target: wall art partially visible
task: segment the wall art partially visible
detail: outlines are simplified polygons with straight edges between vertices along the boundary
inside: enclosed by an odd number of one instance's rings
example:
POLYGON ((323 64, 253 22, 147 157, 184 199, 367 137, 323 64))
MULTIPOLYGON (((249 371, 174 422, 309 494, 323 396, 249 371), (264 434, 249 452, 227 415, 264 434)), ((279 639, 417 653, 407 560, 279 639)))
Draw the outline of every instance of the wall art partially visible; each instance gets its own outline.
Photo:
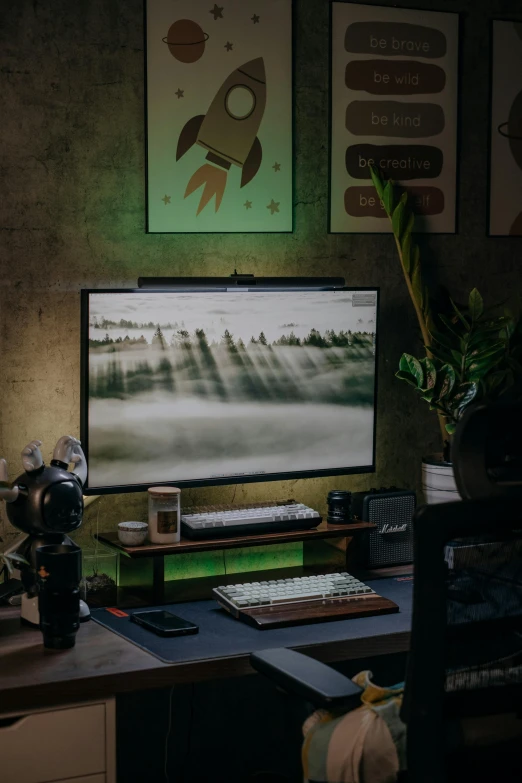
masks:
POLYGON ((406 186, 411 194, 417 215, 416 230, 435 233, 454 233, 456 229, 457 110, 458 100, 458 14, 338 2, 333 2, 331 29, 331 124, 330 227, 332 233, 386 233, 392 230, 370 180, 370 163, 377 165, 392 179, 406 186))
POLYGON ((489 234, 493 236, 522 236, 522 23, 494 20, 492 24, 492 60, 491 115, 490 183, 489 226, 489 234))
POLYGON ((291 232, 293 227, 292 90, 292 0, 220 0, 219 4, 203 0, 147 0, 146 44, 147 58, 147 223, 149 232, 291 232))

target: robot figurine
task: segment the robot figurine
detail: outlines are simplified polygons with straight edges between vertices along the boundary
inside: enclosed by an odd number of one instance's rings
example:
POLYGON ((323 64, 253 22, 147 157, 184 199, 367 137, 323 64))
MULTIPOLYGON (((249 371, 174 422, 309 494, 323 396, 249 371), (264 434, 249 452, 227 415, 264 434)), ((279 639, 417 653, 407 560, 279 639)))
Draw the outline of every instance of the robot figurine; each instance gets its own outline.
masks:
MULTIPOLYGON (((27 565, 20 565, 21 580, 26 591, 22 596, 22 619, 35 625, 39 624, 36 566, 36 549, 40 546, 50 544, 60 545, 73 543, 66 535, 80 527, 84 508, 82 487, 87 477, 87 463, 79 440, 70 436, 62 436, 56 444, 50 466, 45 466, 40 449, 41 441, 33 440, 22 450, 22 461, 25 472, 16 479, 12 485, 8 483, 7 462, 0 458, 0 500, 6 500, 8 518, 12 524, 24 533, 8 551, 17 553, 25 558, 27 565), (71 472, 68 468, 71 462, 75 466, 71 472)), ((89 619, 90 614, 87 605, 80 601, 80 620, 89 619)))

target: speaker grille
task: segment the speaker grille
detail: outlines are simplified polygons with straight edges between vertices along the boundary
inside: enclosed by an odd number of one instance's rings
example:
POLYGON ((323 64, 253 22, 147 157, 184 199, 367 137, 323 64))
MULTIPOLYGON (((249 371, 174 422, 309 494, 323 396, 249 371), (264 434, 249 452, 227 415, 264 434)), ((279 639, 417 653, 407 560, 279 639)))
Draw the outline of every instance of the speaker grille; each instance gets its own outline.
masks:
POLYGON ((368 506, 368 521, 377 525, 377 530, 371 532, 369 538, 369 552, 367 567, 389 566, 405 564, 413 562, 413 534, 412 519, 415 508, 415 496, 409 494, 404 496, 386 497, 371 497, 368 506), (406 529, 402 532, 394 533, 384 533, 385 525, 406 525, 406 529))

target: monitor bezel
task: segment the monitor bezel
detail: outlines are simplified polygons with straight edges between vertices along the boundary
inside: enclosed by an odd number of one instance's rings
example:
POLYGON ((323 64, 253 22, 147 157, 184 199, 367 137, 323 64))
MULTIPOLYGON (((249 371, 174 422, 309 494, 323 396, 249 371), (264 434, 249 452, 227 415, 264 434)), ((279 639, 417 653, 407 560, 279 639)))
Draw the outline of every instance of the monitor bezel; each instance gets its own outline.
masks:
POLYGON ((377 296, 375 334, 374 422, 373 426, 372 465, 315 470, 240 476, 229 476, 205 479, 160 481, 151 483, 89 487, 89 475, 82 491, 86 496, 93 495, 120 494, 146 491, 149 487, 160 486, 175 486, 181 489, 221 486, 337 476, 376 472, 377 409, 378 399, 379 346, 380 322, 380 288, 375 286, 322 286, 301 288, 298 286, 286 285, 282 279, 280 288, 274 287, 264 288, 258 287, 238 289, 232 286, 228 287, 223 286, 213 287, 209 285, 202 287, 195 285, 193 289, 184 287, 168 289, 118 288, 81 289, 80 414, 80 440, 89 465, 88 434, 89 374, 88 369, 89 352, 88 348, 89 316, 88 302, 90 294, 113 294, 190 293, 214 293, 219 290, 225 293, 236 293, 240 291, 246 293, 308 291, 375 292, 377 296))

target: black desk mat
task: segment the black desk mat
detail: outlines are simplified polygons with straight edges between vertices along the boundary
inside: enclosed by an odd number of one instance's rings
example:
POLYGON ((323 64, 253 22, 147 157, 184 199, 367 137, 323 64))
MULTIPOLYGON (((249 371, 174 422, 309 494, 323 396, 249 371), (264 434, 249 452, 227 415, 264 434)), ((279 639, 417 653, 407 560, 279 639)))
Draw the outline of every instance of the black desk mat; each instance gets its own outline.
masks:
POLYGON ((143 611, 146 607, 122 610, 126 616, 117 616, 108 609, 97 609, 92 612, 92 617, 95 621, 167 663, 181 663, 240 655, 274 647, 296 647, 354 639, 358 639, 409 631, 411 627, 413 580, 401 577, 367 581, 379 594, 394 601, 399 607, 399 613, 266 630, 261 631, 235 619, 221 608, 215 600, 178 603, 155 608, 165 609, 199 626, 199 634, 182 637, 165 638, 157 635, 130 621, 130 615, 135 611, 143 611))

